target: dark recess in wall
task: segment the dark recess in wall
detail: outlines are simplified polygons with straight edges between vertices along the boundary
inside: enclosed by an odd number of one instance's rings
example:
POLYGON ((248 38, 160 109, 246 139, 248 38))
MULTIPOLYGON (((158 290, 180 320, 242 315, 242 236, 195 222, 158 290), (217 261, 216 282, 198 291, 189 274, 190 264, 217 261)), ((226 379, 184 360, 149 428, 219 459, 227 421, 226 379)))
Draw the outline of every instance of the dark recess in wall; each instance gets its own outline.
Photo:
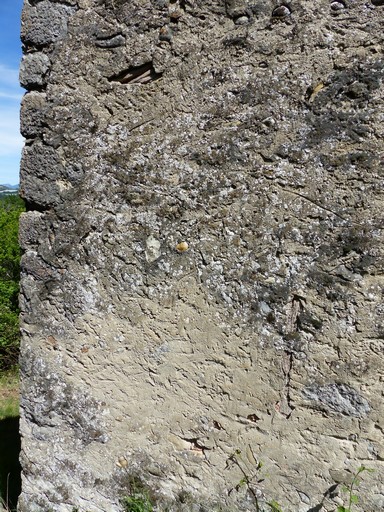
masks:
POLYGON ((0 495, 4 501, 9 510, 13 510, 16 506, 18 497, 21 491, 21 469, 19 461, 20 444, 19 423, 19 417, 15 418, 8 418, 0 421, 0 495))

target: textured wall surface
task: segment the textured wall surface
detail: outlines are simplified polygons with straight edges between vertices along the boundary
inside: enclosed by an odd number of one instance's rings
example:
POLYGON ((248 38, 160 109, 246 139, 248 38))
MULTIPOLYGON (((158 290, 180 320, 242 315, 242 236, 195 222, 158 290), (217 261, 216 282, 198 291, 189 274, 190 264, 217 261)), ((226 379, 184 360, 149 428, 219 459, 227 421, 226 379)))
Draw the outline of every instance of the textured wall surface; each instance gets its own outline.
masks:
POLYGON ((294 1, 283 4, 266 0, 25 0, 22 18, 23 58, 19 77, 27 92, 22 102, 21 129, 26 139, 21 168, 21 192, 29 207, 21 222, 20 237, 24 252, 22 283, 22 448, 23 485, 19 512, 121 512, 121 498, 141 483, 164 511, 255 511, 254 499, 277 500, 286 512, 333 511, 343 498, 336 486, 364 464, 377 471, 364 477, 357 511, 376 512, 384 508, 383 463, 384 459, 383 368, 384 329, 383 184, 383 55, 384 5, 382 0, 294 1), (230 456, 240 450, 246 474, 252 477, 258 460, 263 462, 260 481, 235 490, 243 474, 230 456))

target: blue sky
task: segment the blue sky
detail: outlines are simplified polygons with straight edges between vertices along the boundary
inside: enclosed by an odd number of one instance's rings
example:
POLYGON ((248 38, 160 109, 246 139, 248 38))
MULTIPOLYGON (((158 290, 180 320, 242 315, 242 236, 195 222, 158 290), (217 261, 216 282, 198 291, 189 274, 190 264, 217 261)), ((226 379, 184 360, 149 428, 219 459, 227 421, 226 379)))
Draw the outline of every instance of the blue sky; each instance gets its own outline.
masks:
POLYGON ((0 0, 0 183, 18 184, 19 180, 19 172, 20 156, 23 140, 19 132, 19 115, 20 103, 24 90, 20 88, 18 80, 18 72, 21 56, 20 29, 20 17, 23 0, 0 0))

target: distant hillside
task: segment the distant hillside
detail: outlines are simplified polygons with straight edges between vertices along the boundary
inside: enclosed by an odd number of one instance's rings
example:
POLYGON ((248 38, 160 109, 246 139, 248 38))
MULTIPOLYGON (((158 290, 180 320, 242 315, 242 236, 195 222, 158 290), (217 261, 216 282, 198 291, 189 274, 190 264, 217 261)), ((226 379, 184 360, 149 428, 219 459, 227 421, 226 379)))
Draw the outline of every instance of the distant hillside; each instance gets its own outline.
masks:
POLYGON ((0 196, 5 195, 16 194, 18 193, 19 185, 0 184, 0 196))

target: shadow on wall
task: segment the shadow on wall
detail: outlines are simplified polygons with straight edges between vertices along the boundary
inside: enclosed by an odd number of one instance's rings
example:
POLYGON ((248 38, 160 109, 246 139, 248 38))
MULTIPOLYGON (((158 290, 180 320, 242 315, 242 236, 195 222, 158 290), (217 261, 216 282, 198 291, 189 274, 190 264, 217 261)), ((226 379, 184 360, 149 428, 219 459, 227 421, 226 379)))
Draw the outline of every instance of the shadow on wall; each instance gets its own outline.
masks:
POLYGON ((15 510, 18 497, 21 491, 21 467, 19 461, 20 445, 19 422, 19 417, 14 418, 7 418, 0 421, 0 498, 7 506, 7 510, 15 510))

